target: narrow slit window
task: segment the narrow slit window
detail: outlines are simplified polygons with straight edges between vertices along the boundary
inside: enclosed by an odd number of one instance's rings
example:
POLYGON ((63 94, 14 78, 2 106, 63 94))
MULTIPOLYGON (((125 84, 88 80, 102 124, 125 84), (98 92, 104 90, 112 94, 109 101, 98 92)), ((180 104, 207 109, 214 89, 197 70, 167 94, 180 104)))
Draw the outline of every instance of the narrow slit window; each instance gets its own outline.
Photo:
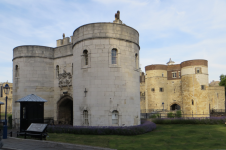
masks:
POLYGON ((88 65, 88 51, 86 50, 83 51, 84 61, 84 65, 88 65))
POLYGON ((112 49, 112 54, 111 52, 112 60, 112 64, 117 64, 117 50, 116 49, 112 49))
POLYGON ((164 92, 164 88, 159 88, 160 93, 161 92, 164 92))
POLYGON ((17 64, 15 67, 15 77, 19 77, 19 69, 17 64))
POLYGON ((59 75, 59 65, 57 65, 56 68, 56 77, 60 76, 59 75))
POLYGON ((135 68, 138 69, 138 54, 136 52, 135 57, 135 68))

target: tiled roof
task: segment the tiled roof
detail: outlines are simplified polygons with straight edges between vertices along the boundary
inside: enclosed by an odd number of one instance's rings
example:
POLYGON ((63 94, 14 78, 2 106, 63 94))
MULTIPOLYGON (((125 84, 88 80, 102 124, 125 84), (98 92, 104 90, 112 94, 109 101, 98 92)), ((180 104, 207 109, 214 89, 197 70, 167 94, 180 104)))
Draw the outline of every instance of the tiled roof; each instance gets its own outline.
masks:
POLYGON ((34 94, 30 94, 32 95, 28 95, 16 101, 17 102, 46 102, 48 101, 34 94))

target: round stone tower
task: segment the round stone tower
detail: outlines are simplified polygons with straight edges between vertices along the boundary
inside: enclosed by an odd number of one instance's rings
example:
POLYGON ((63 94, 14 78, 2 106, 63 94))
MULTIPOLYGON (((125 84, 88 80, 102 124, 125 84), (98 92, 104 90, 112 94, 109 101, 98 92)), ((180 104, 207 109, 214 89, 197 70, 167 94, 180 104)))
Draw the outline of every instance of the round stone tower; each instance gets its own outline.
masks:
POLYGON ((153 111, 153 109, 164 109, 162 108, 167 109, 168 102, 167 93, 167 87, 166 89, 167 81, 167 66, 165 65, 150 65, 145 67, 146 77, 145 81, 146 83, 146 97, 147 101, 146 105, 146 109, 148 109, 151 111, 153 111), (162 103, 164 103, 164 107, 163 105, 162 103))
MULTIPOLYGON (((19 46, 14 48, 13 51, 13 101, 12 105, 13 113, 13 118, 20 118, 19 108, 19 103, 15 103, 15 101, 25 96, 32 94, 34 94, 48 100, 48 102, 44 105, 50 105, 53 95, 53 72, 54 74, 53 65, 53 53, 54 49, 50 47, 30 45, 26 45, 28 46, 19 46)), ((45 117, 47 116, 51 116, 53 111, 53 107, 44 107, 49 109, 50 115, 49 113, 45 113, 45 117)))
POLYGON ((208 90, 208 61, 206 60, 189 60, 181 63, 181 74, 182 88, 183 108, 183 113, 186 114, 192 114, 184 117, 207 117, 206 113, 207 114, 209 114, 208 90))
POLYGON ((140 107, 139 74, 139 33, 134 29, 126 25, 122 24, 117 15, 115 23, 95 23, 83 25, 75 30, 73 34, 73 68, 74 72, 73 77, 73 107, 74 118, 73 125, 79 125, 104 126, 118 126, 125 125, 127 126, 140 124, 140 107))

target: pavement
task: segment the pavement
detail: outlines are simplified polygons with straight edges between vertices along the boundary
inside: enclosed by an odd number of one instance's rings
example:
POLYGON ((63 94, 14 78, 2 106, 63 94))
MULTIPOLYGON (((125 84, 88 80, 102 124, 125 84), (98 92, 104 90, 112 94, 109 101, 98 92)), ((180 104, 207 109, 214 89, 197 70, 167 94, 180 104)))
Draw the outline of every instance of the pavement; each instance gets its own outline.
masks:
POLYGON ((24 139, 12 137, 8 137, 7 139, 3 139, 2 138, 3 146, 2 150, 68 150, 66 149, 71 150, 113 150, 113 149, 97 147, 81 145, 64 143, 54 142, 42 140, 38 140, 24 139))
POLYGON ((15 129, 11 130, 13 129, 9 130, 8 129, 8 133, 12 131, 13 133, 11 138, 8 134, 8 138, 7 139, 3 139, 2 138, 3 146, 0 150, 114 150, 116 149, 112 149, 99 147, 90 146, 73 144, 64 143, 54 142, 43 140, 24 139, 20 138, 16 138, 16 131, 15 129))

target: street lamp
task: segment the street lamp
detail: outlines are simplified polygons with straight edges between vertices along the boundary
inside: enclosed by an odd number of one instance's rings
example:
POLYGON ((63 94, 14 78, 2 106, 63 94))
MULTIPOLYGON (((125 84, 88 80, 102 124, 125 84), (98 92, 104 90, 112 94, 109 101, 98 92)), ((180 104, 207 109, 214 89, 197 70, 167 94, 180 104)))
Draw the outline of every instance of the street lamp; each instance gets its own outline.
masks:
POLYGON ((162 102, 163 108, 164 111, 164 102, 162 102))
POLYGON ((8 99, 7 95, 9 94, 10 88, 8 84, 7 85, 8 81, 3 88, 4 90, 5 95, 6 93, 6 99, 5 114, 5 122, 3 128, 3 139, 7 139, 7 97, 8 99))

